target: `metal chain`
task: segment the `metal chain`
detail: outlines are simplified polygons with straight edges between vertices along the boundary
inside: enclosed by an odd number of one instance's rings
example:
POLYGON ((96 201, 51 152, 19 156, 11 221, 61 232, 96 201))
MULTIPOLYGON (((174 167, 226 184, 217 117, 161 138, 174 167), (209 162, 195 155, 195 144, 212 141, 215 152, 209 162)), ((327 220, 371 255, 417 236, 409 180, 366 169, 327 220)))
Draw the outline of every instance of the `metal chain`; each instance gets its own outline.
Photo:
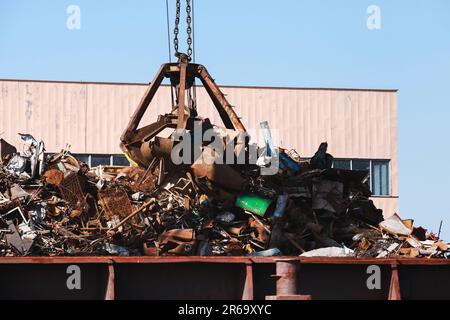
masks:
POLYGON ((181 4, 181 0, 177 0, 176 3, 176 15, 174 33, 174 43, 175 53, 179 52, 178 51, 178 38, 179 30, 180 14, 181 4))
MULTIPOLYGON (((187 15, 186 19, 187 27, 186 32, 187 30, 187 46, 188 44, 187 54, 190 58, 191 57, 193 53, 193 49, 192 47, 193 43, 192 34, 192 29, 191 25, 192 21, 191 12, 192 12, 191 5, 191 0, 186 0, 186 11, 187 15)), ((174 45, 175 53, 178 53, 179 46, 179 42, 178 38, 179 30, 180 15, 181 7, 181 0, 176 0, 176 15, 174 31, 174 45)))
POLYGON ((191 15, 191 9, 190 0, 186 0, 186 10, 187 16, 186 20, 187 26, 187 42, 188 48, 187 53, 189 57, 191 57, 193 52, 192 47, 192 31, 191 24, 192 20, 191 15))

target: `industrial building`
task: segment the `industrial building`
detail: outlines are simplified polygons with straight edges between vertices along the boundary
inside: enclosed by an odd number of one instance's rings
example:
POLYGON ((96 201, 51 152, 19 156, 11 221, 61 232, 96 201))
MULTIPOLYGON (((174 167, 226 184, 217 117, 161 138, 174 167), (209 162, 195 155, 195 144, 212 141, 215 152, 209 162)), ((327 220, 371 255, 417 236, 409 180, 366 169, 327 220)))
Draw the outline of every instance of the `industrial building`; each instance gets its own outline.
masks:
MULTIPOLYGON (((260 121, 268 120, 277 145, 289 149, 295 149, 302 158, 309 158, 314 154, 321 142, 328 141, 328 152, 335 157, 334 166, 339 168, 369 170, 374 203, 388 216, 399 211, 398 205, 397 90, 353 89, 220 86, 255 141, 262 142, 262 137, 258 130, 260 121)), ((31 80, 7 80, 0 80, 0 137, 13 145, 25 147, 17 133, 28 133, 44 141, 48 153, 58 152, 69 144, 70 150, 81 160, 92 166, 101 165, 122 165, 128 163, 119 146, 120 136, 146 89, 147 84, 127 83, 105 83, 31 80)), ((155 120, 157 115, 166 113, 170 108, 170 86, 163 86, 157 93, 144 119, 147 124, 155 120)), ((219 116, 203 88, 197 87, 197 99, 199 114, 210 118, 212 123, 221 124, 219 116)))

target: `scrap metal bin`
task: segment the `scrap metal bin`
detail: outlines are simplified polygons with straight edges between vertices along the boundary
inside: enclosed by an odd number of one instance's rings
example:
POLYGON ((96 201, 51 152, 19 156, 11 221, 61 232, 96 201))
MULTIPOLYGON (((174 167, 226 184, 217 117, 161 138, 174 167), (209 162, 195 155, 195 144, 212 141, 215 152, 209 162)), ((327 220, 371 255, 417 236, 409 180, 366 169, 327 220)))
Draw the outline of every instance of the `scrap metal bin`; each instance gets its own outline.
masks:
POLYGON ((263 300, 272 297, 280 299, 301 299, 308 297, 315 300, 326 299, 450 299, 450 261, 445 259, 420 259, 414 258, 388 259, 335 258, 272 257, 1 257, 0 262, 0 299, 180 299, 263 300), (288 281, 294 291, 290 296, 280 294, 279 290, 276 263, 283 258, 298 264, 288 281), (67 282, 74 265, 79 267, 80 287, 69 289, 67 282), (378 277, 373 285, 368 284, 374 275, 378 277))

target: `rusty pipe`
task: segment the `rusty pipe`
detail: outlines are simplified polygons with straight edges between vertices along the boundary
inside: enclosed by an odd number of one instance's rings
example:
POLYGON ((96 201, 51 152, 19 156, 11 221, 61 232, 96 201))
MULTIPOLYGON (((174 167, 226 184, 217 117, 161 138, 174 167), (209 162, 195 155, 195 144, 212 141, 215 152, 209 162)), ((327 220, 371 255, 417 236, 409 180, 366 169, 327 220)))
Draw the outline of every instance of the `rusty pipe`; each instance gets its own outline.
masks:
POLYGON ((297 287, 297 272, 299 264, 299 259, 291 259, 276 259, 276 292, 277 296, 297 295, 298 292, 297 287))

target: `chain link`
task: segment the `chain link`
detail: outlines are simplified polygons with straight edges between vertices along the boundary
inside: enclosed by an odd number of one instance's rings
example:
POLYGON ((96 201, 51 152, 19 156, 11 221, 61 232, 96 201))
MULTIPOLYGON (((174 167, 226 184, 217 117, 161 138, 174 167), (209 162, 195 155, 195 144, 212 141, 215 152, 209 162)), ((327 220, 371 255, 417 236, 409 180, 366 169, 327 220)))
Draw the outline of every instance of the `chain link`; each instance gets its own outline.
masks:
POLYGON ((186 20, 187 26, 187 42, 188 48, 187 53, 189 57, 191 57, 193 52, 192 47, 192 31, 191 24, 192 20, 191 15, 191 9, 190 0, 186 0, 186 10, 187 16, 186 20))
POLYGON ((174 33, 174 45, 175 53, 179 52, 178 51, 178 38, 179 30, 180 14, 181 4, 181 0, 177 0, 176 3, 176 15, 174 33))
MULTIPOLYGON (((187 54, 190 58, 191 57, 193 53, 192 44, 193 44, 192 33, 192 29, 191 25, 192 21, 191 12, 192 12, 191 5, 191 0, 186 0, 186 12, 187 16, 186 18, 187 30, 186 28, 187 36, 187 47, 188 45, 187 54)), ((179 46, 179 42, 178 38, 179 32, 180 14, 181 10, 181 0, 176 0, 176 15, 174 31, 174 45, 175 53, 178 53, 179 46)))

